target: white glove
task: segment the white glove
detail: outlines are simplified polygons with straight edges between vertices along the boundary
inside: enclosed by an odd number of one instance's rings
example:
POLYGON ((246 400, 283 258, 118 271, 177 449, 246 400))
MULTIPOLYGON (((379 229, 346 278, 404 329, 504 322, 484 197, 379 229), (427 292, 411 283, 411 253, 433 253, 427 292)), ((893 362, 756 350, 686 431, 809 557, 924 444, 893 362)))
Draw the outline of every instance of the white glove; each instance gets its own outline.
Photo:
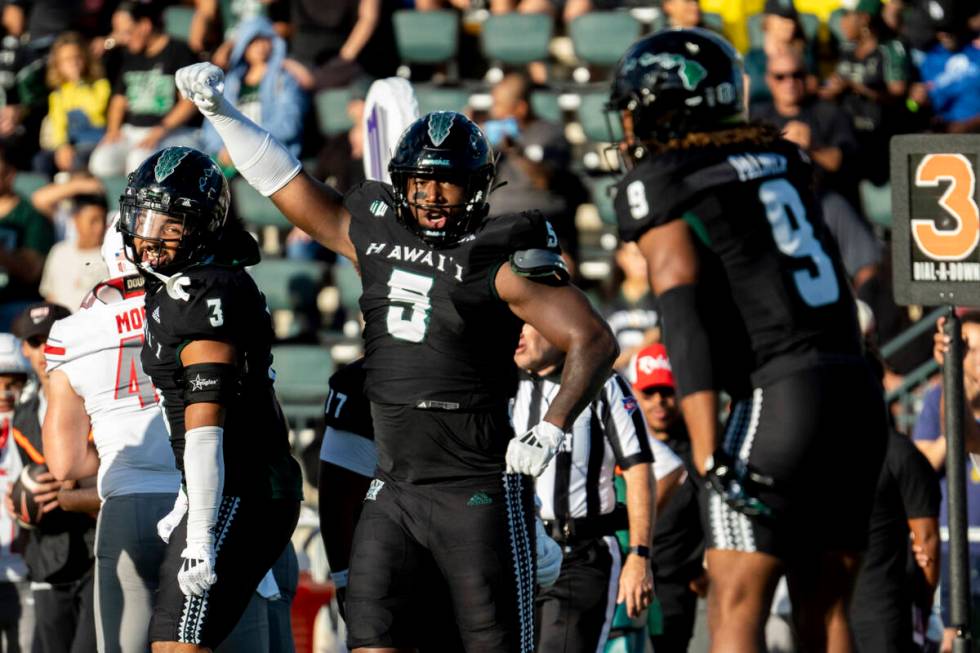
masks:
POLYGON ((563 442, 565 434, 560 428, 546 421, 541 421, 530 430, 521 436, 513 438, 509 443, 505 457, 507 472, 524 474, 536 477, 542 473, 563 442))
POLYGON ((231 103, 227 102, 223 96, 224 74, 220 68, 209 63, 197 63, 177 70, 175 77, 179 92, 194 104, 204 114, 220 136, 239 174, 259 192, 268 197, 284 186, 302 170, 302 166, 293 154, 274 138, 269 132, 246 117, 231 103))
POLYGON ((186 596, 203 596, 218 579, 214 571, 215 559, 213 546, 189 544, 181 553, 183 560, 178 576, 178 583, 182 593, 186 596))
POLYGON ((188 505, 187 501, 187 497, 181 485, 175 501, 172 511, 157 522, 157 531, 159 536, 165 543, 169 543, 170 536, 180 522, 187 510, 188 505))
POLYGON ((205 62, 194 64, 180 68, 175 74, 176 85, 181 95, 193 103, 205 116, 212 117, 221 113, 225 102, 223 95, 224 85, 224 72, 218 67, 213 64, 205 62))
POLYGON ((563 555, 561 547, 546 533, 542 520, 536 516, 536 547, 537 569, 537 584, 542 587, 549 587, 556 582, 560 574, 563 555))

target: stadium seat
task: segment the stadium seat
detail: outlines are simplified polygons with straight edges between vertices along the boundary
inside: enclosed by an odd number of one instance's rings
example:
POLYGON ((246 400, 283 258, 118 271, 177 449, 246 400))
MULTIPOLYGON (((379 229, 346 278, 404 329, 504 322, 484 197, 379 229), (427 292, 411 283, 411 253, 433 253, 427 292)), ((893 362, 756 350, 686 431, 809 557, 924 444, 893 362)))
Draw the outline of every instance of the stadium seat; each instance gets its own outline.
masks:
POLYGON ((703 26, 720 34, 722 33, 724 26, 723 18, 719 13, 706 12, 702 12, 702 17, 701 22, 703 26))
POLYGON ((323 284, 326 265, 319 261, 284 259, 266 259, 249 270, 258 287, 264 293, 269 311, 284 310, 308 310, 315 309, 319 290, 323 284))
POLYGON ((891 186, 889 182, 882 186, 876 186, 866 179, 859 182, 859 191, 862 207, 865 215, 872 223, 888 229, 892 228, 892 215, 891 186))
POLYGON ((347 111, 347 107, 352 95, 349 87, 339 89, 329 89, 319 92, 315 97, 315 104, 319 129, 322 135, 328 137, 349 131, 353 125, 347 111))
POLYGON ((536 61, 548 59, 548 48, 552 35, 553 20, 545 14, 522 14, 517 12, 489 16, 483 24, 481 34, 481 43, 484 56, 489 62, 508 65, 521 65, 536 61))
POLYGON ((272 367, 276 374, 275 389, 286 416, 292 423, 313 421, 322 415, 323 407, 328 391, 328 381, 334 370, 335 365, 328 350, 318 345, 279 345, 272 348, 273 363, 272 367))
POLYGON ((454 111, 461 112, 465 110, 469 101, 469 93, 462 88, 425 85, 415 85, 415 90, 421 116, 433 111, 454 111))
POLYGON ((17 194, 29 200, 32 194, 40 188, 50 183, 50 181, 46 175, 38 173, 28 172, 18 172, 14 178, 13 189, 17 194))
POLYGON ((340 303, 346 311, 348 319, 356 318, 360 311, 359 300, 362 293, 362 284, 360 276, 354 266, 346 262, 341 261, 332 267, 334 285, 338 288, 340 296, 340 303))
POLYGON ((263 196, 239 176, 231 181, 231 190, 232 200, 236 213, 248 226, 257 227, 271 226, 281 229, 289 229, 293 226, 282 214, 269 199, 263 196))
POLYGON ((530 103, 533 114, 537 117, 555 123, 561 124, 563 119, 562 110, 559 104, 559 94, 553 91, 539 90, 531 91, 530 98, 530 103))
POLYGON ((406 63, 437 64, 447 62, 456 57, 458 49, 458 13, 449 10, 427 11, 398 10, 393 15, 395 38, 400 60, 406 63))
POLYGON ((189 36, 190 28, 193 19, 194 11, 194 7, 180 6, 170 6, 165 9, 163 14, 165 31, 169 36, 181 39, 186 42, 189 36))
POLYGON ((594 142, 608 142, 622 139, 622 129, 619 117, 606 111, 604 106, 608 99, 608 92, 602 91, 582 94, 581 101, 578 111, 578 119, 587 138, 594 142), (613 132, 610 138, 610 126, 613 132))
POLYGON ((609 66, 616 64, 627 48, 640 36, 642 24, 628 13, 612 11, 608 12, 597 11, 584 14, 574 19, 568 27, 576 56, 584 63, 592 65, 609 66))
POLYGON ((104 177, 100 178, 105 189, 108 207, 110 211, 115 211, 119 209, 120 198, 126 187, 128 180, 127 176, 114 176, 110 177, 104 177))
POLYGON ((614 206, 614 198, 610 191, 611 187, 617 182, 618 178, 616 175, 603 175, 605 176, 589 178, 587 182, 592 200, 592 202, 596 207, 603 223, 614 226, 617 224, 614 206))

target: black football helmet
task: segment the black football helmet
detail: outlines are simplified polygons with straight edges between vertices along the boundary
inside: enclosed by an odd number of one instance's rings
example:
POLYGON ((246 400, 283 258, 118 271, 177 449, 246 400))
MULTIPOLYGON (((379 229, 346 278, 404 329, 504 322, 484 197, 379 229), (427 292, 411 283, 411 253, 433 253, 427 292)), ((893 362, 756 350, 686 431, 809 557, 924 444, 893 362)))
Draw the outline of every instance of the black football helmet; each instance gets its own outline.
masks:
POLYGON ((625 53, 616 68, 607 109, 616 112, 629 112, 632 122, 632 136, 624 129, 625 143, 631 156, 638 159, 644 155, 644 143, 664 143, 692 132, 708 132, 726 128, 745 121, 743 70, 741 57, 730 43, 708 30, 694 28, 665 30, 636 41, 625 53))
POLYGON ((434 246, 451 246, 475 229, 488 212, 488 196, 492 188, 496 172, 494 150, 480 128, 464 114, 448 111, 428 113, 411 124, 402 135, 388 167, 397 204, 396 214, 401 221, 427 243, 434 246), (407 188, 410 177, 453 181, 464 188, 464 203, 453 205, 423 204, 408 196, 407 188), (412 213, 412 209, 438 209, 449 214, 443 229, 424 229, 412 213))
POLYGON ((119 229, 123 235, 127 256, 143 270, 148 267, 161 274, 172 274, 195 262, 199 262, 212 255, 225 228, 230 196, 228 184, 219 167, 205 153, 186 147, 168 147, 148 157, 128 178, 128 183, 120 200, 120 216, 119 229), (135 246, 135 239, 147 242, 158 251, 176 240, 176 251, 171 260, 155 264, 143 261, 135 246))

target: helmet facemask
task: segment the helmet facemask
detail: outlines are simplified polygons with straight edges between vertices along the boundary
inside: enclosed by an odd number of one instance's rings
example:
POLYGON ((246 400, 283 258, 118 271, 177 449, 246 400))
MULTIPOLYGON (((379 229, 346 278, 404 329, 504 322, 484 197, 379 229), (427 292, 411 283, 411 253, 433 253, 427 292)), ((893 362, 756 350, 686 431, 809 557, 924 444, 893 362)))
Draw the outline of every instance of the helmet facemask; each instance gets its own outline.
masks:
POLYGON ((134 204, 122 204, 120 230, 123 236, 127 258, 142 270, 162 274, 173 274, 196 260, 196 252, 202 247, 201 240, 196 232, 194 221, 181 214, 170 214, 151 208, 138 206, 134 204))
POLYGON ((492 170, 488 170, 484 175, 456 175, 439 172, 398 170, 391 172, 399 219, 429 245, 436 247, 448 247, 454 245, 475 228, 488 212, 487 198, 492 180, 492 170), (433 222, 444 221, 441 225, 424 225, 419 218, 433 222), (457 193, 460 200, 452 202, 457 193))

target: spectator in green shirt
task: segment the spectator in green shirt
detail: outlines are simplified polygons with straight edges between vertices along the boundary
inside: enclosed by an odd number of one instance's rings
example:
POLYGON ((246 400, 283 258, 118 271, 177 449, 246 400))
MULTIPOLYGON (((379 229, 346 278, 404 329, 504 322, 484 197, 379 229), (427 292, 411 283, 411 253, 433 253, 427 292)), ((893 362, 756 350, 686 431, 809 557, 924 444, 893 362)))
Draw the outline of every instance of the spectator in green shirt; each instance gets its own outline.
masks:
POLYGON ((8 163, 5 151, 0 146, 0 331, 9 330, 11 320, 29 303, 39 299, 38 288, 45 258, 55 239, 53 226, 48 220, 34 209, 29 200, 17 195, 12 187, 17 170, 8 163))

